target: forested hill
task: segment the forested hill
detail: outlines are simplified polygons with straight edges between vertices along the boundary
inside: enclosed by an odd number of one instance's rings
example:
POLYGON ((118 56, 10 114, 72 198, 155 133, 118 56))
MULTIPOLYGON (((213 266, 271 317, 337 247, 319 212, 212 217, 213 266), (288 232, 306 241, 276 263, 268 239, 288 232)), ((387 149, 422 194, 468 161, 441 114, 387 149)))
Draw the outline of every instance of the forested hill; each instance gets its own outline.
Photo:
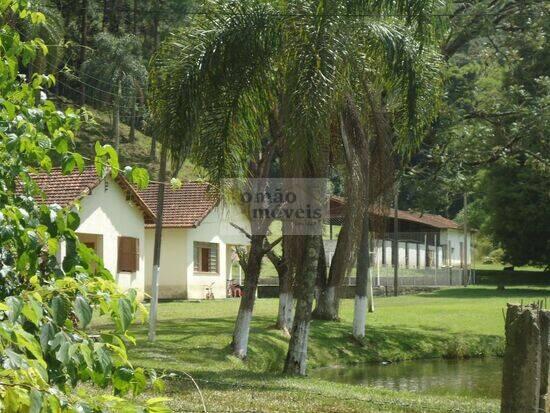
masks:
MULTIPOLYGON (((131 139, 130 126, 123 122, 119 124, 120 130, 120 145, 119 156, 121 166, 130 165, 142 166, 147 169, 151 177, 157 178, 159 166, 159 154, 157 150, 153 156, 151 156, 151 144, 152 138, 139 130, 135 129, 135 139, 131 139)), ((94 122, 87 124, 78 132, 76 142, 77 151, 87 158, 92 159, 94 155, 94 146, 96 141, 109 144, 114 145, 112 134, 112 119, 110 114, 86 105, 85 109, 93 116, 94 122)), ((197 178, 196 172, 190 164, 186 163, 177 175, 184 180, 188 180, 197 178)), ((74 102, 66 98, 57 96, 54 100, 59 107, 79 107, 74 102)))

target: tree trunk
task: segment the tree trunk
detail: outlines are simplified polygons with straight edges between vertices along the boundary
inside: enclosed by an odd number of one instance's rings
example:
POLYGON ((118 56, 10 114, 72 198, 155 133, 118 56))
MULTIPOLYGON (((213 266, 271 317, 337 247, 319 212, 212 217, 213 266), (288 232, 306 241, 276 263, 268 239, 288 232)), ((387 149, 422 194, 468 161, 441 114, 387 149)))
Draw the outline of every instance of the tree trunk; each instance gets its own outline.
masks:
POLYGON ((322 237, 318 235, 304 236, 304 241, 305 247, 302 261, 298 267, 296 277, 297 281, 296 288, 297 302, 289 346, 284 368, 285 373, 290 374, 305 375, 307 366, 307 348, 312 309, 314 297, 314 289, 318 267, 320 248, 322 241, 322 237))
POLYGON ((158 47, 159 43, 159 16, 161 5, 161 1, 159 0, 155 0, 154 3, 154 11, 152 20, 153 26, 153 31, 152 35, 153 41, 153 51, 156 51, 158 47))
POLYGON ((232 345, 234 355, 241 359, 245 359, 247 355, 250 327, 257 288, 260 273, 263 254, 264 235, 251 235, 251 241, 250 252, 249 252, 245 270, 244 293, 241 299, 237 318, 234 329, 232 345))
MULTIPOLYGON (((284 267, 279 275, 279 303, 276 327, 284 332, 289 334, 292 327, 293 317, 293 304, 294 299, 293 294, 293 283, 292 270, 289 265, 284 265, 284 267)), ((284 252, 283 254, 283 261, 284 259, 284 252)))
POLYGON ((154 132, 151 138, 151 145, 150 149, 149 158, 151 160, 155 160, 156 156, 156 135, 154 132))
MULTIPOLYGON (((313 312, 313 318, 321 320, 337 321, 339 318, 339 305, 338 288, 342 282, 336 282, 337 278, 333 272, 333 277, 329 276, 327 280, 326 274, 327 270, 325 249, 321 243, 318 261, 317 274, 317 298, 315 310, 313 312)), ((331 264, 331 270, 337 264, 331 264)), ((336 251, 333 258, 333 263, 336 256, 336 251)))
POLYGON ((111 33, 118 34, 120 31, 120 4, 120 0, 111 0, 111 4, 109 20, 109 30, 111 33))
POLYGON ((365 337, 365 331, 367 311, 367 298, 368 280, 370 268, 369 221, 368 213, 365 213, 363 219, 361 239, 358 255, 357 265, 355 298, 353 328, 353 335, 356 339, 361 340, 365 337))
MULTIPOLYGON (((82 66, 86 58, 87 39, 88 23, 87 13, 88 9, 88 0, 82 0, 81 5, 81 43, 79 51, 79 69, 82 70, 82 66)), ((80 103, 82 106, 85 105, 86 99, 86 92, 84 83, 81 80, 80 85, 80 103)))
POLYGON ((129 141, 133 143, 134 141, 135 143, 135 133, 136 113, 136 103, 135 100, 132 106, 130 117, 130 124, 129 141))
POLYGON ((121 83, 120 78, 117 83, 117 94, 115 98, 115 103, 113 109, 113 139, 116 151, 119 152, 120 142, 120 126, 119 128, 120 120, 120 105, 121 87, 121 83))
POLYGON ((153 265, 152 288, 149 324, 148 338, 151 342, 155 340, 156 332, 157 313, 159 285, 161 248, 162 232, 163 211, 165 187, 167 162, 167 146, 163 145, 161 153, 161 157, 159 175, 159 180, 157 196, 157 217, 155 225, 155 235, 154 248, 153 265))
POLYGON ((374 304, 373 283, 373 278, 372 273, 370 270, 367 275, 367 298, 368 312, 370 313, 374 313, 374 304))
POLYGON ((313 315, 314 319, 329 320, 335 321, 339 319, 339 302, 338 289, 342 286, 352 262, 353 255, 353 249, 357 242, 356 222, 362 219, 364 206, 362 200, 358 195, 361 191, 360 184, 360 180, 354 176, 356 170, 359 166, 356 148, 350 144, 346 128, 342 121, 341 126, 341 136, 346 158, 346 164, 348 172, 348 177, 346 195, 347 200, 343 225, 338 236, 335 250, 331 262, 329 271, 328 280, 320 290, 313 315))
POLYGON ((102 27, 102 31, 104 31, 108 29, 110 16, 110 4, 111 0, 103 0, 103 14, 102 27))
POLYGON ((133 19, 132 23, 133 27, 133 33, 136 37, 137 35, 137 28, 138 12, 137 8, 138 2, 138 0, 134 0, 133 3, 133 19))

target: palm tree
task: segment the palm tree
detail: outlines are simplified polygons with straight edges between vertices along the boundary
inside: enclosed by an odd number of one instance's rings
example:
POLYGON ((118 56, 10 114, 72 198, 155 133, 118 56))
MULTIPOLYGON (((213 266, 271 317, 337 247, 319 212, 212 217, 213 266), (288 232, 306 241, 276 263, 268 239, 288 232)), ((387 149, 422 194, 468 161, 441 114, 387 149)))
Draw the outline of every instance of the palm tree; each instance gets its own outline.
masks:
POLYGON ((122 107, 129 107, 131 113, 139 96, 143 96, 148 77, 146 68, 141 61, 141 45, 135 36, 131 35, 116 36, 108 33, 97 34, 94 52, 83 62, 81 69, 82 82, 90 85, 89 95, 95 97, 95 101, 102 101, 109 102, 108 106, 112 108, 112 123, 113 139, 117 150, 119 149, 120 141, 119 125, 120 121, 120 112, 122 107))
MULTIPOLYGON (((431 1, 415 1, 412 6, 406 1, 354 1, 338 2, 302 0, 273 4, 232 4, 215 7, 210 4, 191 22, 190 26, 164 45, 157 61, 160 79, 154 83, 157 110, 163 126, 161 132, 175 162, 188 158, 206 170, 214 184, 223 188, 223 177, 250 177, 250 160, 261 146, 262 131, 266 128, 275 108, 280 119, 284 144, 285 176, 312 178, 327 177, 332 125, 340 115, 344 96, 353 93, 361 103, 365 83, 357 80, 374 72, 384 72, 385 90, 396 91, 388 96, 405 96, 395 106, 394 129, 404 128, 408 133, 398 134, 393 146, 405 153, 416 140, 416 132, 426 114, 417 112, 416 59, 421 58, 431 49, 427 43, 418 43, 432 31, 430 23, 431 1)), ((290 258, 296 271, 295 295, 297 302, 285 368, 288 373, 306 374, 307 346, 317 270, 322 241, 319 235, 299 236, 290 258)), ((258 239, 251 249, 263 246, 258 239)), ((258 276, 261 267, 256 265, 254 277, 258 276)))

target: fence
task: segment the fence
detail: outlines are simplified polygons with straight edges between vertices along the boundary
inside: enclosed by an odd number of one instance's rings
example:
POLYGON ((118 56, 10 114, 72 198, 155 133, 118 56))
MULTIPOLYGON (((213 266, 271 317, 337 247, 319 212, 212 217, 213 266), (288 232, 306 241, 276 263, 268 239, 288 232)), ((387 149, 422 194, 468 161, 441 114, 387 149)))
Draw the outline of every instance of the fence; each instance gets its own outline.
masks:
MULTIPOLYGON (((371 240, 371 273, 374 287, 394 287, 395 261, 397 260, 398 285, 402 287, 425 287, 458 286, 463 285, 465 280, 470 284, 475 283, 475 271, 471 270, 472 255, 471 242, 468 238, 468 251, 465 257, 463 233, 447 231, 433 231, 429 232, 399 232, 396 254, 393 250, 396 243, 391 234, 371 240)), ((329 267, 336 250, 337 239, 331 239, 333 235, 331 231, 331 237, 324 240, 325 255, 329 267)), ((268 277, 262 277, 260 284, 274 286, 278 285, 278 279, 271 271, 268 277)), ((356 267, 354 264, 348 274, 346 285, 350 286, 355 285, 355 277, 356 267)))

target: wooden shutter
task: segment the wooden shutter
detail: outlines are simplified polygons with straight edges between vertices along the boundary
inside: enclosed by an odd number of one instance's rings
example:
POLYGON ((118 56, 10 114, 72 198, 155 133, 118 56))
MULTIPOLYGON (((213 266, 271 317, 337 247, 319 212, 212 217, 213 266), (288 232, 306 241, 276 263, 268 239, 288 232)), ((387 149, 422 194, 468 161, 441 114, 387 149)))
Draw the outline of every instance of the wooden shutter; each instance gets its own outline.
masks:
POLYGON ((130 237, 119 237, 118 242, 118 272, 135 272, 139 270, 139 239, 130 237))
POLYGON ((201 251, 201 272, 209 272, 211 271, 210 260, 210 249, 202 246, 201 251))

